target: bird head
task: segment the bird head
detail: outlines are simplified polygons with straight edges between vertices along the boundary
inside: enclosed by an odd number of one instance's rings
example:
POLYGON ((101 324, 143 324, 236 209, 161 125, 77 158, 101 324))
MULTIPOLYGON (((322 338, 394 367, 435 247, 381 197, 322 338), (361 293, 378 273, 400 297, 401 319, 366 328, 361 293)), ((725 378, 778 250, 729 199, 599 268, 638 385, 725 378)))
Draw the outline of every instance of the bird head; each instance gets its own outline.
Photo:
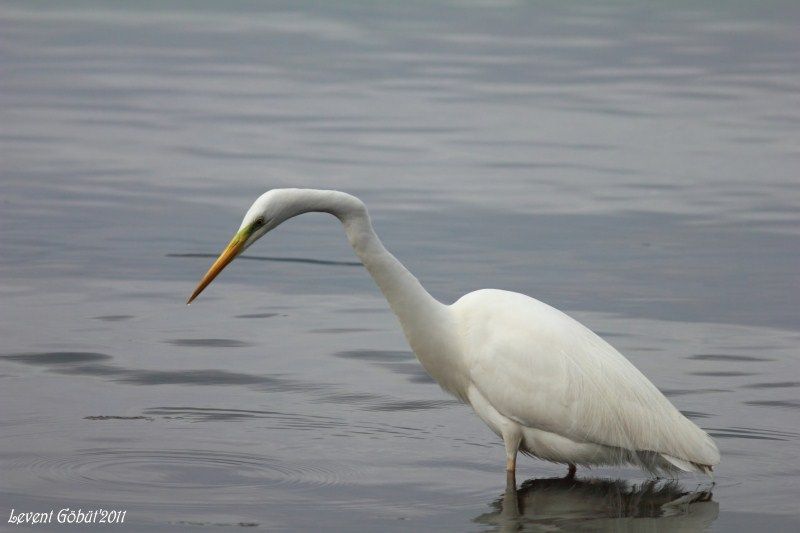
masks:
POLYGON ((279 189, 266 192, 254 202, 245 215, 239 229, 226 247, 201 279, 199 283, 187 302, 189 304, 210 284, 225 267, 256 241, 292 215, 288 209, 289 205, 279 189))

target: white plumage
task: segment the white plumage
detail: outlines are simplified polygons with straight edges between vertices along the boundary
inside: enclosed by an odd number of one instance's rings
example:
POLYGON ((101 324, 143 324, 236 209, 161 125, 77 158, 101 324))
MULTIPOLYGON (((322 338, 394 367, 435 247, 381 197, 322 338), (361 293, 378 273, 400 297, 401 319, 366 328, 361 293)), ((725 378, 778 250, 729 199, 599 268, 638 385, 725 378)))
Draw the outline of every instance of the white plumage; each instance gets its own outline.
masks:
POLYGON ((719 462, 719 452, 710 437, 680 413, 648 379, 607 342, 567 315, 539 301, 517 293, 491 290, 469 293, 453 305, 464 337, 463 348, 469 370, 468 398, 478 414, 500 435, 504 424, 517 426, 522 435, 523 451, 549 461, 586 465, 632 463, 651 471, 680 469, 702 471, 719 462))
POLYGON ((506 468, 513 476, 518 451, 549 461, 568 464, 572 475, 575 466, 633 464, 653 473, 683 470, 707 473, 719 462, 719 453, 711 437, 682 415, 642 373, 608 343, 569 316, 539 301, 518 293, 490 289, 471 292, 449 306, 436 301, 395 257, 385 249, 375 233, 363 202, 342 192, 305 189, 275 189, 264 194, 249 209, 236 236, 201 281, 189 301, 193 300, 229 262, 263 235, 291 217, 310 211, 329 212, 341 220, 351 245, 387 299, 403 329, 408 342, 427 372, 446 390, 472 406, 478 416, 504 441, 507 459, 506 468))

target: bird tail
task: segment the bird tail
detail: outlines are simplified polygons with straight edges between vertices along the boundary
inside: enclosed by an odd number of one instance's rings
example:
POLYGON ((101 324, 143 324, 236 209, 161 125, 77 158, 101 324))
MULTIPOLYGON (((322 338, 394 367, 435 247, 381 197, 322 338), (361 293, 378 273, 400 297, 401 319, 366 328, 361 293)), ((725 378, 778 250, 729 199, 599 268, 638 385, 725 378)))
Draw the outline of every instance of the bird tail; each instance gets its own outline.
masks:
POLYGON ((699 473, 707 475, 713 479, 713 469, 712 465, 707 465, 684 460, 661 452, 660 456, 672 466, 682 471, 699 473))

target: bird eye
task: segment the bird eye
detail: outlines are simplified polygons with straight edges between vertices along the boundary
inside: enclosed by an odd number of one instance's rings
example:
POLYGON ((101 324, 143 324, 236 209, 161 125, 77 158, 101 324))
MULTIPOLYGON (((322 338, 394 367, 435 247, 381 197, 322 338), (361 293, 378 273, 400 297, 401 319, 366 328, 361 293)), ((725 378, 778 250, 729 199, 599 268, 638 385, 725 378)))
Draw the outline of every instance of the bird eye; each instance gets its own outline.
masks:
POLYGON ((254 228, 258 228, 264 225, 264 220, 263 218, 259 218, 255 220, 253 224, 254 228))

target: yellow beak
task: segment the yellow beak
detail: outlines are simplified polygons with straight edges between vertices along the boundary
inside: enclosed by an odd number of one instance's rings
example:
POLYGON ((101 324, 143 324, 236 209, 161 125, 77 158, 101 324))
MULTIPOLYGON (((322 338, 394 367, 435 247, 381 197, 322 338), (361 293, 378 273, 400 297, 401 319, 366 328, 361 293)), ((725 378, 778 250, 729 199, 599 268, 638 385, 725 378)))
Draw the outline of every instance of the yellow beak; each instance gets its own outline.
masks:
POLYGON ((245 229, 237 233, 230 242, 226 248, 215 261, 200 281, 197 287, 187 301, 187 305, 191 303, 217 276, 233 259, 235 259, 242 250, 250 233, 245 229))

